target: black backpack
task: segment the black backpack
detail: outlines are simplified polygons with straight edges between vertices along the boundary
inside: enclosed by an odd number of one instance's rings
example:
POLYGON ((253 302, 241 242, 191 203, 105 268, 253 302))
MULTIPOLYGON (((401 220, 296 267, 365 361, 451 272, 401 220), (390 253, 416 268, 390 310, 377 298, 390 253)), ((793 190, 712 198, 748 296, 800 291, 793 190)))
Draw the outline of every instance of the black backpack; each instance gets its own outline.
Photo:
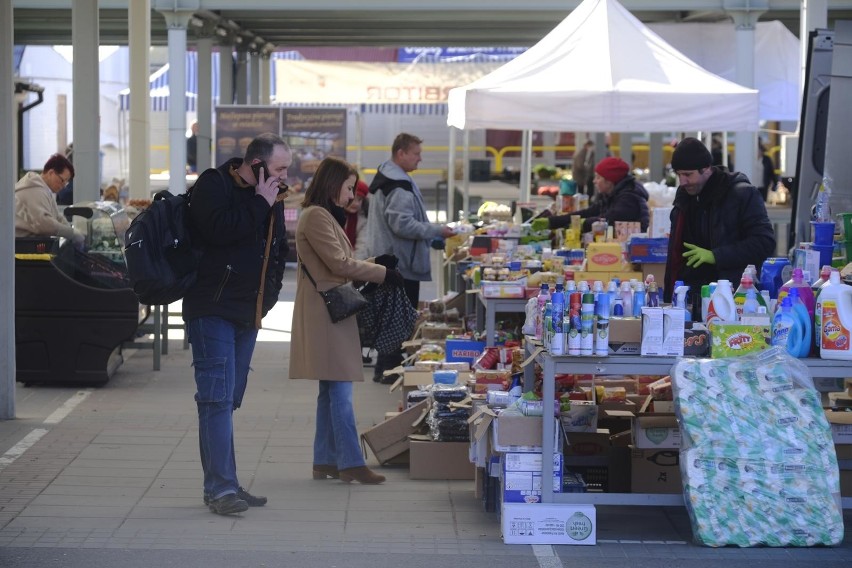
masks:
MULTIPOLYGON (((167 305, 183 297, 196 280, 201 251, 192 245, 189 226, 189 209, 193 186, 185 194, 175 195, 165 190, 156 193, 150 206, 135 218, 125 233, 125 259, 132 288, 143 305, 167 305)), ((220 171, 216 170, 219 175, 225 180, 220 171)))

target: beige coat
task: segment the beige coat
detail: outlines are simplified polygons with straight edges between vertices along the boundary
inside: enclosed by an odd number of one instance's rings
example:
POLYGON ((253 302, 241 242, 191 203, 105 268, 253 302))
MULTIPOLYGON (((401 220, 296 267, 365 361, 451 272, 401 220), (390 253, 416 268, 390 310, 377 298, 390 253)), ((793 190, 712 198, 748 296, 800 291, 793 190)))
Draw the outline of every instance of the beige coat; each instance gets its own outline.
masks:
POLYGON ((29 172, 18 181, 15 187, 15 237, 50 236, 60 236, 70 239, 74 237, 74 230, 62 214, 56 202, 55 196, 42 177, 39 172, 29 172))
MULTIPOLYGON (((321 297, 300 266, 297 275, 297 289, 293 316, 289 376, 294 379, 346 381, 363 381, 361 350, 356 317, 351 317, 333 324, 321 297)), ((384 281, 386 269, 380 265, 355 259, 349 242, 343 230, 328 210, 317 206, 311 206, 301 211, 296 231, 296 246, 298 255, 322 291, 352 280, 380 283, 384 281)))

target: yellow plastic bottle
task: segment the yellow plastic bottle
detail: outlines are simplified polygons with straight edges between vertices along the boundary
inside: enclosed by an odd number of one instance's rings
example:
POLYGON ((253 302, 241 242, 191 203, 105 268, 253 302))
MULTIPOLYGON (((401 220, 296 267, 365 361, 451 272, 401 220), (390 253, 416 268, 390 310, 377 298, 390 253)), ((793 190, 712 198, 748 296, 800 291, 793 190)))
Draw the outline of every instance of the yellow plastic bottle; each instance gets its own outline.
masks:
POLYGON ((816 307, 820 324, 819 334, 820 338, 820 357, 824 359, 845 360, 852 360, 852 306, 852 287, 841 282, 839 271, 832 269, 828 285, 821 289, 816 307))

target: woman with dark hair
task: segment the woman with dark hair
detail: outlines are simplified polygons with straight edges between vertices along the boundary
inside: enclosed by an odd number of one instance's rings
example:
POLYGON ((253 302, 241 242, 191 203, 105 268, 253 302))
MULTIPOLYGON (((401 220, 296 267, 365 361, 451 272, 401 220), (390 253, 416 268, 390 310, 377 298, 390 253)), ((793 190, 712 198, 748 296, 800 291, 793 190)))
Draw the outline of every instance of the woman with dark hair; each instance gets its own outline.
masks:
POLYGON ((298 260, 297 288, 292 327, 292 337, 289 373, 291 379, 319 380, 313 462, 313 479, 337 478, 345 482, 356 481, 367 484, 380 484, 386 479, 367 468, 361 451, 352 401, 353 382, 364 380, 357 323, 355 316, 333 324, 319 292, 354 280, 403 286, 403 277, 399 272, 385 266, 392 259, 379 257, 373 262, 356 259, 344 229, 346 218, 345 208, 354 198, 358 176, 354 167, 339 158, 328 157, 321 162, 305 195, 296 231, 296 244, 298 260))

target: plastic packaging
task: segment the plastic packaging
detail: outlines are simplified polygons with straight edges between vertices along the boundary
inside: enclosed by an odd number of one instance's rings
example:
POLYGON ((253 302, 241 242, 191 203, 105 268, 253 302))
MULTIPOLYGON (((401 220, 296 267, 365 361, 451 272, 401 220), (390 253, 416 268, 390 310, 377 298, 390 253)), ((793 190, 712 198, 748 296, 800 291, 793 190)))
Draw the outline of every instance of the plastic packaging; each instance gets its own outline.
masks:
POLYGON ((830 205, 830 201, 833 182, 831 177, 829 175, 825 174, 819 189, 814 210, 814 221, 819 222, 828 222, 832 220, 830 205))
POLYGON ((828 285, 823 286, 820 292, 818 303, 818 309, 820 321, 820 357, 824 359, 852 360, 852 342, 849 337, 852 332, 852 287, 841 282, 838 270, 832 270, 830 276, 828 285))
POLYGON ((535 335, 536 339, 541 340, 543 336, 545 309, 547 303, 550 298, 549 284, 543 282, 538 296, 536 300, 538 317, 536 320, 535 331, 535 335))
POLYGON ((705 322, 708 326, 712 323, 731 322, 736 321, 737 316, 735 303, 731 286, 730 281, 722 279, 717 282, 715 291, 711 295, 707 316, 705 322))

